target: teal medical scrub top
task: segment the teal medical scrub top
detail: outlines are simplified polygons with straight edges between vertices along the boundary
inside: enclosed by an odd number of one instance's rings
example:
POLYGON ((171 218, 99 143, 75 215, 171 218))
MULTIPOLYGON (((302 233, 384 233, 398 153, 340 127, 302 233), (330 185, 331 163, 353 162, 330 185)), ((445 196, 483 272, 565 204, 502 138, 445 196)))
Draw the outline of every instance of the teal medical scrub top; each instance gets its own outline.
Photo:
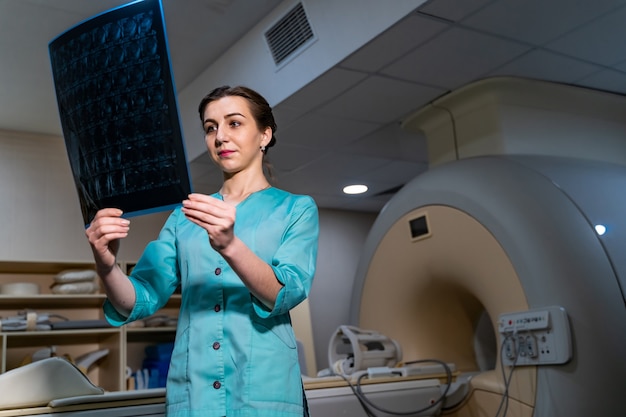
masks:
POLYGON ((177 327, 175 345, 168 374, 166 393, 167 417, 260 417, 303 416, 303 391, 295 337, 290 321, 289 311, 308 296, 316 266, 319 229, 318 209, 311 197, 292 194, 276 188, 269 188, 254 193, 237 205, 235 233, 249 248, 272 267, 278 280, 283 284, 272 310, 251 294, 225 260, 210 245, 206 231, 185 218, 179 207, 175 209, 166 222, 157 239, 149 243, 130 276, 136 292, 136 305, 128 317, 121 316, 107 300, 104 305, 105 316, 112 325, 119 325, 150 316, 164 306, 180 283, 183 292, 177 327))

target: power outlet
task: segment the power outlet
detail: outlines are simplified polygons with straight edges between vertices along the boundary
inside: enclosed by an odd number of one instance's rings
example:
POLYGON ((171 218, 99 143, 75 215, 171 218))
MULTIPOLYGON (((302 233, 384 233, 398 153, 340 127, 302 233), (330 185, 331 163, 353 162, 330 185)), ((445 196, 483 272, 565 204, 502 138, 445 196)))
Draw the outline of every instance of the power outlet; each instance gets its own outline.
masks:
POLYGON ((500 315, 498 325, 502 347, 502 360, 505 365, 526 366, 533 365, 564 364, 570 360, 572 355, 571 338, 568 318, 564 308, 557 306, 545 307, 547 308, 536 309, 520 312, 506 313, 500 315))

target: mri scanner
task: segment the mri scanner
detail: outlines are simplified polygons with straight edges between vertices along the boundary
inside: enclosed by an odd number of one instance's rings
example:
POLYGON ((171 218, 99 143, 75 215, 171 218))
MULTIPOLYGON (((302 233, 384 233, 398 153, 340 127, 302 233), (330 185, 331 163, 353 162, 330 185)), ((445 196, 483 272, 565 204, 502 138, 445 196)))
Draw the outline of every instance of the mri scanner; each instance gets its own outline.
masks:
MULTIPOLYGON (((421 415, 539 417, 623 416, 626 369, 626 106, 623 97, 574 87, 520 79, 500 78, 483 80, 437 100, 406 121, 404 128, 424 133, 428 139, 431 168, 404 186, 381 211, 367 238, 357 270, 351 304, 351 325, 380 331, 400 345, 404 361, 434 358, 455 365, 456 380, 464 385, 464 398, 421 415)), ((347 405, 309 390, 312 415, 358 415, 359 404, 347 405), (333 414, 332 409, 351 410, 344 414, 333 414)), ((423 388, 407 388, 392 399, 396 410, 416 409, 423 388)), ((445 380, 435 379, 434 386, 445 387, 445 380)))
MULTIPOLYGON (((455 364, 458 371, 472 373, 468 395, 460 408, 450 411, 450 416, 495 416, 505 388, 502 371, 508 373, 512 366, 501 363, 499 356, 504 355, 502 326, 510 313, 525 312, 519 318, 543 319, 561 333, 545 344, 546 351, 564 345, 562 358, 549 358, 550 352, 528 359, 528 365, 516 364, 508 392, 510 416, 611 416, 623 414, 626 361, 624 355, 626 318, 624 302, 625 268, 624 209, 626 205, 626 168, 604 163, 548 157, 482 157, 463 160, 428 172, 407 185, 381 213, 366 243, 352 306, 352 315, 361 328, 380 329, 402 346, 404 360, 434 358, 455 364), (607 230, 600 237, 593 226, 603 224, 607 230), (414 231, 410 225, 417 220, 427 226, 414 231)), ((533 337, 540 350, 543 336, 521 324, 519 335, 533 337)))
MULTIPOLYGON (((304 379, 311 416, 340 416, 445 415, 455 417, 570 417, 623 415, 626 368, 626 119, 626 103, 622 96, 529 80, 499 78, 479 81, 435 101, 405 121, 405 129, 426 134, 431 168, 405 185, 382 210, 369 233, 356 271, 349 323, 340 327, 329 344, 329 374, 304 379), (345 360, 351 359, 350 372, 346 372, 345 360)), ((161 415, 163 393, 158 391, 159 400, 137 405, 124 393, 110 396, 121 407, 104 411, 108 415, 161 415)), ((48 413, 62 416, 66 409, 61 407, 48 413)), ((104 397, 84 396, 92 404, 104 397)), ((106 406, 92 406, 89 416, 106 406)), ((69 400, 67 407, 82 400, 69 400)))

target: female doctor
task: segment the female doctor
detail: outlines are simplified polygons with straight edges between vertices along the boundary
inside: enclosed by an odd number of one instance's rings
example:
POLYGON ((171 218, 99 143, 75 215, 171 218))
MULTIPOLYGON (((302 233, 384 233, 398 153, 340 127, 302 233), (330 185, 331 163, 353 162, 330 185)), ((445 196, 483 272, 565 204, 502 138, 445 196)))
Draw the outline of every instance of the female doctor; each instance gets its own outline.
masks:
POLYGON ((120 241, 128 235, 131 222, 116 208, 101 209, 96 215, 86 232, 107 297, 104 307, 105 317, 115 326, 150 316, 163 307, 180 284, 182 296, 175 341, 166 387, 166 412, 168 417, 297 417, 308 415, 302 384, 294 333, 288 312, 308 296, 315 270, 319 229, 318 211, 312 197, 292 194, 271 186, 264 172, 264 157, 268 148, 274 145, 276 126, 270 106, 262 96, 249 88, 224 86, 214 90, 202 99, 199 110, 209 154, 224 174, 222 188, 214 195, 192 194, 169 217, 156 240, 149 243, 130 276, 125 275, 115 261, 120 241))

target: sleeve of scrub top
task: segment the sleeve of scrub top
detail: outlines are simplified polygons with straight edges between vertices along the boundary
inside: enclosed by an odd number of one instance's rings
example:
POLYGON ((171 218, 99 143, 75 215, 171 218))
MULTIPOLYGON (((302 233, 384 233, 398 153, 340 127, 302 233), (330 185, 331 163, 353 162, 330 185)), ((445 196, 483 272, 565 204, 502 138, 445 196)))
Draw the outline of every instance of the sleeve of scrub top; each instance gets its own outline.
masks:
POLYGON ((311 197, 300 197, 296 203, 279 247, 272 259, 271 265, 276 277, 283 285, 277 296, 273 310, 268 309, 257 297, 252 297, 255 312, 259 317, 264 318, 287 313, 301 302, 308 296, 315 270, 318 247, 319 227, 318 209, 311 197))
POLYGON ((149 243, 129 277, 134 287, 136 296, 136 302, 129 316, 125 317, 114 308, 107 298, 103 307, 105 317, 112 325, 117 326, 150 316, 165 305, 177 287, 180 281, 178 271, 176 241, 176 227, 181 210, 175 210, 169 217, 159 234, 158 239, 149 243))

